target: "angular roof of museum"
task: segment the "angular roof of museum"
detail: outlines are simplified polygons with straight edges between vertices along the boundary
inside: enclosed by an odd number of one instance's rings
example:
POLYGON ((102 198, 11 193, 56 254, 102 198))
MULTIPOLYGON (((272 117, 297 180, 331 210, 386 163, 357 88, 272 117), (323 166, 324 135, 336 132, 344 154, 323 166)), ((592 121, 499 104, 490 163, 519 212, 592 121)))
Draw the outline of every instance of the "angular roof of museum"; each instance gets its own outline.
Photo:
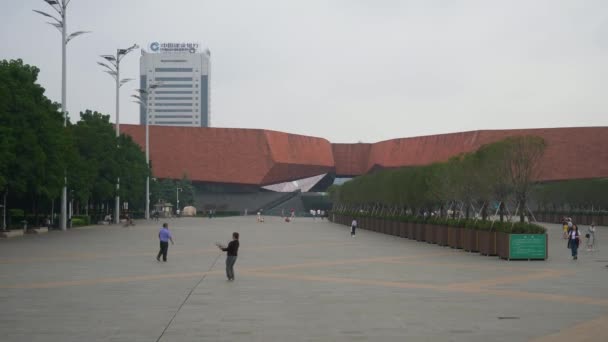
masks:
MULTIPOLYGON (((445 160, 460 153, 474 151, 483 145, 501 140, 510 136, 532 135, 544 138, 547 144, 541 163, 540 181, 608 177, 608 127, 544 128, 537 129, 483 130, 393 139, 374 143, 332 143, 322 138, 258 129, 150 126, 150 152, 155 178, 180 178, 185 174, 194 181, 221 183, 246 184, 264 186, 329 173, 339 176, 357 176, 377 169, 424 165, 445 160)), ((122 124, 121 131, 131 136, 143 149, 145 140, 145 126, 122 124)))

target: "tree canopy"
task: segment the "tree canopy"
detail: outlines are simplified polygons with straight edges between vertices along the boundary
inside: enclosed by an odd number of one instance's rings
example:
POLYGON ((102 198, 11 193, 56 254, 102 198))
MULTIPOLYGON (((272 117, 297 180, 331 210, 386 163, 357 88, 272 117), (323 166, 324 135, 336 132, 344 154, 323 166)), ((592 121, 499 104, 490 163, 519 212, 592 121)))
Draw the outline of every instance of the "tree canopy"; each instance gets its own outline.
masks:
MULTIPOLYGON (((330 190, 330 194, 335 203, 352 207, 385 207, 406 209, 415 215, 421 209, 429 210, 440 207, 442 214, 446 206, 453 211, 462 211, 467 218, 471 209, 480 210, 485 218, 491 203, 499 203, 512 199, 521 210, 526 208, 534 181, 538 174, 538 162, 543 154, 545 144, 542 138, 531 136, 519 136, 483 146, 477 151, 456 156, 445 162, 430 165, 383 170, 356 178, 339 186, 333 186, 330 190)), ((521 220, 525 219, 522 212, 521 220)))
POLYGON ((112 201, 116 193, 116 179, 120 176, 121 182, 119 193, 123 201, 131 202, 132 208, 143 210, 145 203, 145 180, 149 171, 143 151, 130 137, 123 135, 117 138, 109 116, 90 110, 80 113, 80 119, 75 123, 69 122, 64 128, 64 115, 60 110, 60 106, 47 98, 44 89, 37 82, 39 69, 20 60, 2 60, 0 64, 0 192, 9 195, 9 207, 23 209, 34 214, 41 210, 49 212, 54 200, 60 198, 61 188, 67 183, 70 200, 74 200, 77 208, 112 201))

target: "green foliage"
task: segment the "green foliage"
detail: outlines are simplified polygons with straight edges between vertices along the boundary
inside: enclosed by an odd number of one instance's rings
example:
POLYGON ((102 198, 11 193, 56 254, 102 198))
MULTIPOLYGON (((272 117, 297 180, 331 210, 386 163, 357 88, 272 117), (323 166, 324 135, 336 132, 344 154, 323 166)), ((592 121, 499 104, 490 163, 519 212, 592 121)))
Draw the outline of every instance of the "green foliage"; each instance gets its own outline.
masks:
POLYGON ((117 137, 107 115, 91 111, 81 112, 81 120, 75 124, 68 123, 64 128, 64 115, 57 104, 51 102, 44 94, 45 90, 36 82, 39 71, 36 67, 25 64, 20 60, 2 60, 0 64, 0 193, 8 193, 9 201, 22 203, 33 209, 36 222, 38 208, 44 204, 49 212, 51 201, 60 197, 66 178, 70 198, 81 204, 76 207, 87 207, 88 202, 107 203, 116 195, 116 178, 121 177, 121 197, 139 207, 144 207, 145 177, 149 172, 143 152, 128 136, 117 137))
POLYGON ((494 229, 495 231, 500 232, 512 234, 545 234, 547 230, 543 227, 535 224, 518 222, 517 223, 505 222, 495 222, 494 229))
POLYGON ((502 141, 482 146, 478 151, 462 154, 451 158, 447 161, 426 166, 409 167, 377 171, 354 179, 340 186, 334 186, 329 190, 334 202, 347 207, 383 207, 407 209, 412 215, 418 215, 422 209, 428 211, 439 208, 443 216, 447 209, 454 210, 462 207, 462 216, 469 219, 471 212, 471 203, 477 208, 482 208, 482 218, 488 217, 487 207, 493 202, 506 202, 512 195, 520 206, 519 212, 525 211, 534 180, 538 175, 537 166, 546 145, 542 138, 532 136, 508 137, 502 141))
POLYGON ((20 60, 2 60, 0 66, 0 134, 0 188, 7 189, 23 198, 28 198, 34 202, 41 198, 49 198, 57 194, 63 183, 63 173, 68 155, 68 146, 63 121, 63 114, 57 111, 58 106, 44 96, 44 89, 36 83, 39 70, 35 67, 25 64, 20 60))
POLYGON ((74 190, 76 198, 84 202, 93 199, 100 201, 107 201, 112 199, 115 195, 116 180, 119 174, 118 145, 113 127, 110 121, 109 115, 105 115, 88 110, 81 113, 81 120, 76 124, 69 127, 72 140, 72 147, 75 152, 68 166, 69 188, 74 190))
POLYGON ((195 190, 191 182, 185 174, 181 180, 167 179, 158 179, 152 182, 151 183, 151 203, 153 204, 162 201, 166 203, 171 203, 175 205, 177 200, 177 193, 179 190, 179 198, 180 210, 184 207, 194 205, 195 190))
POLYGON ((565 214, 588 211, 608 208, 608 179, 582 179, 580 180, 572 180, 539 184, 535 186, 532 192, 533 196, 542 208, 546 211, 560 212, 565 214))
POLYGON ((122 135, 118 139, 119 145, 117 163, 121 182, 120 195, 122 200, 135 204, 135 208, 145 208, 145 196, 146 176, 149 176, 149 168, 145 157, 145 153, 141 150, 140 146, 135 143, 130 136, 122 135))
POLYGON ((81 218, 75 217, 73 217, 71 223, 72 227, 75 227, 84 226, 88 225, 87 221, 81 218))
POLYGON ((75 215, 73 216, 72 217, 72 223, 74 226, 74 222, 79 222, 83 223, 80 225, 90 225, 90 223, 91 221, 89 216, 85 215, 75 215))

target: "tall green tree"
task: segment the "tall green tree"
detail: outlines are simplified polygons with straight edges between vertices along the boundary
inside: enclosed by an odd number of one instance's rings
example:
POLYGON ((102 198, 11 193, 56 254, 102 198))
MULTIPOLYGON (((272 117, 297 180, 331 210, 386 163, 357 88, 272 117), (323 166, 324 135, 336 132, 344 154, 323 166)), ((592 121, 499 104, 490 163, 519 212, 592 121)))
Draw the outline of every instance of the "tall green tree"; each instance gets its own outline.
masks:
POLYGON ((3 136, 0 140, 0 152, 3 156, 0 166, 0 183, 14 196, 25 200, 32 205, 32 212, 37 213, 40 202, 51 199, 58 194, 63 184, 64 172, 68 155, 68 143, 63 125, 63 114, 58 111, 59 106, 44 96, 45 89, 36 83, 39 71, 36 67, 25 64, 20 60, 2 60, 0 64, 0 125, 3 136))
POLYGON ((68 170, 69 177, 69 187, 74 193, 78 200, 85 204, 91 199, 97 202, 111 201, 115 194, 115 182, 119 169, 119 164, 117 148, 117 142, 113 128, 108 115, 104 115, 98 112, 88 110, 81 113, 81 119, 74 125, 70 127, 72 141, 71 146, 76 152, 70 162, 68 170))
POLYGON ((176 204, 178 194, 176 193, 179 191, 180 210, 185 206, 194 205, 195 197, 195 191, 191 181, 186 175, 184 175, 180 180, 172 179, 157 179, 151 183, 151 201, 152 205, 161 202, 170 203, 175 206, 176 204))
POLYGON ((519 137, 510 137, 506 139, 507 149, 506 160, 508 164, 507 170, 515 199, 517 203, 521 222, 524 222, 528 208, 527 204, 533 187, 533 180, 538 178, 540 172, 539 165, 541 157, 543 156, 546 144, 543 138, 535 136, 521 136, 519 137))
POLYGON ((146 161, 144 152, 141 150, 140 146, 135 143, 130 136, 122 135, 118 138, 120 148, 117 151, 117 157, 119 172, 121 180, 120 196, 122 201, 126 201, 130 203, 130 208, 140 209, 145 207, 145 192, 146 178, 149 174, 149 169, 146 161))

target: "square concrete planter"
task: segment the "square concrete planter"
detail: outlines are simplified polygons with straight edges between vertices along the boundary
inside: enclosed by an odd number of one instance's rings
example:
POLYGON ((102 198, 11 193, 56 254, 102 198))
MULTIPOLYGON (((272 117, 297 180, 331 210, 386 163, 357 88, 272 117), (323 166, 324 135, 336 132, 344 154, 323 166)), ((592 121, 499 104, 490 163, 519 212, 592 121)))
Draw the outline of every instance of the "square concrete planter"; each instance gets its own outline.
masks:
POLYGON ((425 224, 423 223, 416 223, 415 227, 415 239, 418 241, 425 241, 425 224))
POLYGON ((448 226, 442 225, 436 225, 435 228, 435 235, 436 243, 441 246, 448 246, 448 226))
POLYGON ((496 248, 496 231, 489 231, 479 230, 478 233, 478 239, 479 253, 483 255, 489 256, 493 256, 497 255, 496 248))
POLYGON ((437 227, 433 224, 427 224, 426 223, 424 232, 425 240, 426 242, 431 244, 436 243, 435 240, 435 227, 437 227))
POLYGON ((395 224, 396 222, 392 219, 387 219, 387 235, 394 235, 394 231, 395 224))
POLYGON ((369 230, 374 231, 376 232, 378 229, 378 220, 375 218, 370 218, 369 221, 369 230))
POLYGON ((465 251, 472 252, 476 252, 479 250, 478 245, 477 230, 470 229, 464 228, 466 229, 462 229, 462 246, 465 251))
POLYGON ((392 222, 390 220, 386 219, 384 219, 383 229, 383 233, 389 235, 391 234, 392 224, 392 222))
POLYGON ((448 246, 452 248, 462 248, 462 245, 460 241, 461 239, 461 234, 460 232, 462 228, 458 227, 453 227, 449 226, 448 229, 448 246))
POLYGON ((415 232, 416 228, 415 223, 411 222, 408 222, 407 231, 408 231, 407 236, 410 239, 415 239, 415 232))
POLYGON ((392 235, 395 236, 400 236, 400 223, 398 220, 394 219, 392 221, 392 235))
POLYGON ((401 222, 403 221, 399 222, 399 236, 403 238, 407 238, 407 222, 401 222))
POLYGON ((365 229, 371 231, 373 231, 373 218, 369 217, 366 217, 365 220, 365 225, 366 225, 365 229))

